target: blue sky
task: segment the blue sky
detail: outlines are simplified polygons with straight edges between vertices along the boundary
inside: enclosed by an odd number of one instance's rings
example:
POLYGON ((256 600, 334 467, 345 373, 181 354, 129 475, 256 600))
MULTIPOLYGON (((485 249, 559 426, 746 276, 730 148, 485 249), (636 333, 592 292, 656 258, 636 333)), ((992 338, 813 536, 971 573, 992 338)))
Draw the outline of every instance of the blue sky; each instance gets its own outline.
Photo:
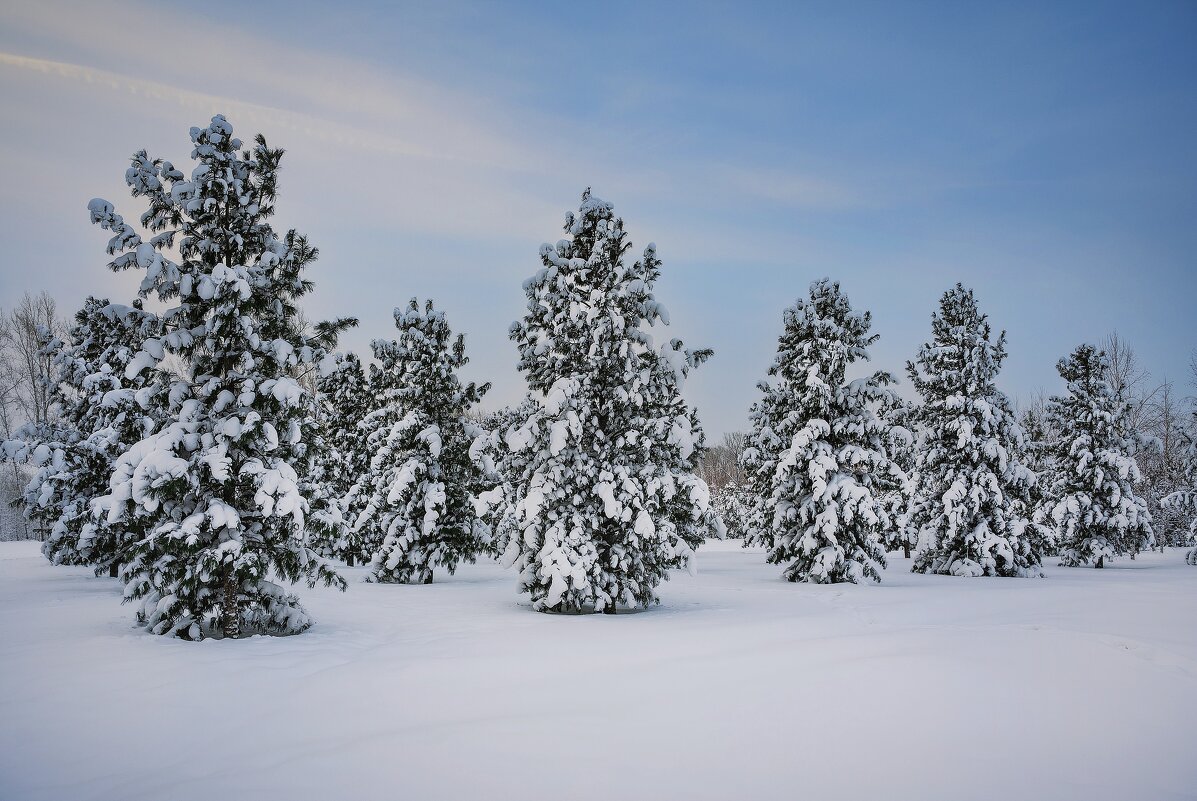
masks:
POLYGON ((118 2, 6 4, 0 29, 0 163, 7 178, 0 183, 0 304, 45 287, 71 310, 90 292, 127 300, 135 283, 104 271, 103 233, 87 225, 86 201, 104 196, 131 218, 140 212, 122 183, 127 157, 138 148, 183 163, 189 151, 187 129, 222 111, 245 137, 258 130, 287 150, 277 224, 306 232, 321 249, 311 316, 357 314, 364 324, 344 344, 360 352, 373 337, 392 335, 390 310, 414 295, 433 297, 467 338, 471 377, 495 382, 489 407, 517 400, 522 390, 506 328, 522 311, 521 281, 538 267, 538 245, 559 238, 562 217, 586 186, 616 204, 637 247, 654 240, 666 265, 657 295, 672 311, 674 335, 717 352, 687 388, 712 434, 740 428, 774 351, 783 308, 822 275, 840 280, 856 306, 874 312, 877 366, 897 372, 927 335, 937 297, 957 279, 974 288, 995 326, 1009 330, 1010 355, 1000 383, 1016 399, 1059 387, 1053 364, 1076 345, 1116 330, 1132 343, 1153 375, 1185 381, 1188 357, 1197 344, 1197 5, 1192 3, 872 4, 533 4, 205 3, 203 18, 181 3, 118 2))

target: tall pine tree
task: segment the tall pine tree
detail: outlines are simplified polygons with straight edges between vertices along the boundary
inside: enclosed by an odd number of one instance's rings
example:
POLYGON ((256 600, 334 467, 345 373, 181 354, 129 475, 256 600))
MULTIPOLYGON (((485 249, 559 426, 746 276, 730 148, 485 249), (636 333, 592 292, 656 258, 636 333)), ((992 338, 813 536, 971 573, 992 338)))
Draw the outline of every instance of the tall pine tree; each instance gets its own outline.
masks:
MULTIPOLYGON (((141 534, 137 526, 108 526, 103 502, 116 459, 135 443, 153 432, 162 422, 154 385, 146 385, 144 373, 128 370, 141 341, 158 333, 162 325, 156 315, 143 310, 139 301, 130 307, 91 298, 76 316, 76 344, 68 354, 75 376, 83 376, 70 413, 83 437, 74 445, 83 467, 72 479, 69 491, 81 513, 73 523, 62 519, 60 530, 67 542, 73 541, 79 555, 99 573, 107 572, 114 577, 125 560, 124 550, 141 534)), ((55 543, 47 540, 47 554, 53 550, 55 543)))
POLYGON ((1128 425, 1129 406, 1115 392, 1108 381, 1108 363, 1103 352, 1086 343, 1058 363, 1057 370, 1067 384, 1067 394, 1048 399, 1048 424, 1059 434, 1051 454, 1056 468, 1055 483, 1051 491, 1054 538, 1060 549, 1061 565, 1104 567, 1108 559, 1151 546, 1152 528, 1146 502, 1134 492, 1140 478, 1139 469, 1132 455, 1135 444, 1128 425))
POLYGON ((686 350, 677 339, 658 347, 648 327, 669 322, 665 309, 651 294, 661 268, 653 244, 631 265, 624 258, 631 245, 611 205, 586 192, 578 212, 567 215, 565 229, 570 238, 541 246, 542 269, 523 285, 528 299, 526 316, 510 330, 520 352, 519 366, 531 391, 543 397, 518 425, 510 426, 504 436, 509 451, 510 521, 518 533, 509 538, 503 561, 519 568, 521 589, 530 593, 535 610, 615 612, 618 605, 648 606, 670 567, 688 565, 705 528, 709 499, 706 485, 693 474, 694 460, 703 442, 695 414, 681 399, 681 388, 688 373, 710 355, 710 350, 686 350))
POLYGON ((1028 528, 1029 535, 1038 540, 1038 544, 1033 547, 1045 556, 1057 553, 1057 547, 1054 541, 1054 525, 1051 520, 1050 511, 1052 504, 1049 499, 1056 480, 1056 468, 1052 453, 1052 443, 1054 436, 1049 429, 1045 407, 1027 409, 1023 414, 1020 422, 1024 435, 1018 458, 1036 477, 1024 501, 1027 509, 1026 514, 1030 522, 1028 528))
POLYGON ((958 284, 941 297, 939 312, 932 317, 932 340, 924 344, 906 369, 922 400, 914 415, 920 434, 912 495, 905 524, 919 531, 919 548, 913 571, 964 576, 1041 576, 1041 558, 1027 515, 1034 475, 1018 461, 1022 435, 1008 398, 994 384, 1006 355, 1004 331, 993 341, 987 316, 979 312, 973 292, 958 284))
POLYGON ((461 560, 472 561, 490 540, 490 529, 475 506, 475 493, 488 482, 473 444, 486 433, 467 418, 490 385, 462 384, 456 372, 467 363, 463 335, 454 338, 443 313, 435 310, 430 300, 422 311, 414 298, 406 309, 395 309, 394 318, 401 335, 396 341, 375 340, 372 347, 380 366, 370 386, 381 400, 381 407, 366 418, 368 449, 374 454, 355 494, 368 497, 365 508, 354 522, 354 531, 382 542, 371 560, 368 581, 430 584, 437 566, 453 573, 461 560))
POLYGON ((769 562, 786 565, 783 574, 787 580, 820 583, 878 581, 885 562, 883 541, 892 522, 883 496, 887 489, 902 485, 906 478, 887 455, 887 426, 874 411, 889 401, 891 377, 882 371, 850 382, 845 375, 852 364, 868 359, 868 348, 878 337, 869 333, 871 315, 854 313, 838 284, 825 279, 811 284, 808 299, 801 299, 784 313, 784 328, 770 374, 776 378, 776 386, 765 391, 783 419, 797 421, 797 428, 781 450, 761 502, 768 540, 772 542, 769 562))
POLYGON ((313 514, 312 525, 317 546, 322 554, 336 558, 351 566, 357 561, 366 561, 373 555, 352 525, 369 499, 358 495, 358 481, 368 470, 371 456, 362 423, 371 410, 372 396, 368 380, 359 358, 353 353, 338 354, 324 362, 317 385, 319 398, 318 411, 323 442, 316 458, 315 472, 329 501, 313 514))
MULTIPOLYGON (((763 397, 752 405, 749 412, 750 430, 745 439, 745 448, 739 460, 745 476, 750 502, 743 519, 744 547, 757 546, 771 550, 774 545, 771 498, 774 490, 774 481, 783 453, 801 427, 802 421, 788 413, 788 398, 785 388, 760 381, 757 386, 763 397)), ((777 367, 776 362, 769 370, 773 374, 777 367)))
POLYGON ((195 166, 188 177, 171 163, 136 153, 125 176, 133 194, 149 203, 140 221, 154 236, 146 240, 104 200, 89 203, 92 221, 113 232, 108 248, 112 270, 142 269, 141 296, 155 295, 167 305, 162 334, 144 339, 126 374, 148 370, 165 397, 168 419, 157 433, 135 444, 117 460, 107 504, 109 525, 137 519, 146 533, 130 550, 125 597, 142 600, 140 618, 151 632, 196 639, 216 633, 232 638, 244 632, 295 633, 313 622, 295 597, 276 581, 345 584, 309 547, 306 537, 307 502, 300 491, 300 468, 310 436, 312 398, 291 375, 299 365, 319 362, 324 349, 298 334, 296 301, 313 287, 303 274, 317 253, 294 230, 280 239, 271 226, 282 150, 270 149, 261 135, 245 150, 225 117, 217 115, 206 128, 191 128, 195 166), (183 367, 179 372, 166 369, 162 359, 173 355, 183 367), (178 262, 167 255, 177 245, 178 262))
POLYGON ((915 477, 917 446, 914 418, 914 406, 893 393, 879 406, 879 414, 886 426, 888 454, 900 471, 905 480, 890 483, 883 496, 883 501, 889 514, 891 526, 885 535, 885 547, 890 550, 902 548, 904 558, 910 559, 912 549, 917 545, 918 531, 910 525, 906 514, 915 477))
POLYGON ((53 376, 48 394, 56 412, 55 423, 24 427, 24 448, 32 455, 36 469, 24 496, 26 514, 49 530, 42 551, 54 564, 87 564, 115 576, 120 561, 121 533, 103 525, 97 518, 92 502, 106 494, 114 460, 130 445, 151 432, 156 426, 154 398, 146 393, 139 376, 126 377, 126 369, 141 340, 157 331, 158 318, 137 305, 128 307, 89 297, 76 315, 66 342, 47 337, 43 350, 53 356, 53 376))
MULTIPOLYGON (((518 405, 505 407, 484 417, 482 425, 489 433, 482 445, 485 450, 482 455, 489 460, 497 481, 496 486, 479 498, 485 502, 485 513, 492 526, 491 551, 502 559, 513 539, 519 537, 521 528, 515 505, 516 489, 530 463, 532 454, 519 433, 521 426, 540 410, 540 403, 529 394, 518 405)), ((512 549, 519 550, 516 544, 512 549)))

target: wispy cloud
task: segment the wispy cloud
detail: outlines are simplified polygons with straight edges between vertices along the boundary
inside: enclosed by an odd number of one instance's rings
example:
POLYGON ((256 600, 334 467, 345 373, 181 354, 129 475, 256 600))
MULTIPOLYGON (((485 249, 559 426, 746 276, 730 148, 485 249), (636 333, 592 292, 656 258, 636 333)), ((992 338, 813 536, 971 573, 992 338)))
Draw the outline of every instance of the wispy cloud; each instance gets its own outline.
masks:
POLYGON ((227 116, 235 116, 245 127, 256 128, 264 126, 298 133, 324 142, 358 149, 418 158, 486 163, 468 153, 447 152, 416 144, 399 136, 337 122, 329 119, 245 101, 236 98, 211 95, 87 66, 0 52, 0 66, 84 84, 91 88, 129 96, 148 101, 159 101, 194 110, 202 114, 214 108, 227 109, 227 116))
MULTIPOLYGON (((212 112, 226 113, 242 132, 266 130, 274 141, 295 152, 335 154, 299 166, 325 186, 344 181, 345 156, 352 152, 351 170, 362 175, 355 202, 360 219, 409 231, 528 240, 554 237, 556 230, 544 230, 544 220, 556 220, 580 188, 591 183, 618 202, 627 194, 640 195, 674 211, 690 206, 706 215, 711 200, 765 202, 781 206, 843 210, 861 202, 859 194, 825 179, 809 178, 780 169, 766 170, 723 164, 639 163, 634 150, 617 158, 593 156, 601 148, 585 146, 590 133, 574 129, 566 119, 528 125, 522 137, 506 137, 498 131, 508 124, 498 120, 487 130, 479 130, 468 112, 453 115, 426 87, 405 96, 403 86, 361 80, 356 66, 339 63, 342 84, 355 86, 351 93, 362 108, 376 110, 364 118, 328 109, 345 101, 343 95, 331 90, 327 71, 321 83, 309 83, 304 68, 294 72, 287 90, 311 92, 303 104, 321 113, 302 113, 233 96, 204 92, 97 67, 0 51, 0 68, 77 89, 108 106, 162 110, 185 109, 187 124, 201 124, 212 112), (483 208, 484 213, 462 230, 460 209, 483 208)), ((788 249, 759 246, 735 233, 734 225, 717 218, 698 235, 677 235, 674 249, 663 238, 678 224, 661 218, 651 231, 633 221, 633 233, 658 239, 678 256, 710 259, 734 248, 737 260, 756 257, 770 263, 788 249)), ((483 108, 446 89, 452 107, 483 108)), ((258 56, 280 57, 266 45, 258 47, 258 56)), ((308 203, 323 202, 322 196, 306 199, 308 203)))
POLYGON ((726 153, 721 166, 698 154, 673 154, 665 142, 642 152, 641 139, 631 131, 604 130, 547 109, 516 103, 478 84, 456 85, 406 73, 339 52, 243 29, 227 20, 209 21, 168 5, 119 0, 102 6, 92 3, 45 3, 21 5, 6 16, 7 35, 0 35, 0 51, 10 42, 0 64, 131 96, 208 112, 221 109, 242 128, 283 130, 356 151, 495 170, 510 187, 510 174, 525 175, 543 187, 592 183, 622 193, 664 193, 685 202, 715 192, 732 200, 758 200, 804 208, 844 209, 860 201, 860 193, 827 177, 772 164, 767 168, 752 162, 752 153, 726 153), (188 41, 205 42, 204 51, 179 59, 179 41, 153 32, 186 29, 188 41), (41 43, 31 52, 16 53, 14 41, 41 43))

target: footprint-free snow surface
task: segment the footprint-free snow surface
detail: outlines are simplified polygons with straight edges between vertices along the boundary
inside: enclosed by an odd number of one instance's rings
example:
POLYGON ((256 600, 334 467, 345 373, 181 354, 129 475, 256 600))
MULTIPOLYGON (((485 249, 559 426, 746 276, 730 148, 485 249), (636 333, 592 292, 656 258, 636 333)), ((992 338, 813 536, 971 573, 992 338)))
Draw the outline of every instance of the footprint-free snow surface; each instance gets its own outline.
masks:
POLYGON ((114 580, 45 563, 33 543, 0 543, 0 796, 4 801, 330 799, 605 799, 1023 799, 1197 799, 1197 573, 1177 550, 1120 561, 1106 570, 1050 568, 1042 581, 912 576, 907 561, 895 555, 880 586, 809 586, 784 583, 759 553, 716 541, 700 551, 698 576, 677 575, 661 588, 662 605, 637 615, 565 617, 534 613, 515 591, 515 576, 493 564, 469 565, 429 586, 369 586, 351 569, 349 592, 300 589, 318 624, 303 636, 191 643, 150 636, 138 630, 114 580))

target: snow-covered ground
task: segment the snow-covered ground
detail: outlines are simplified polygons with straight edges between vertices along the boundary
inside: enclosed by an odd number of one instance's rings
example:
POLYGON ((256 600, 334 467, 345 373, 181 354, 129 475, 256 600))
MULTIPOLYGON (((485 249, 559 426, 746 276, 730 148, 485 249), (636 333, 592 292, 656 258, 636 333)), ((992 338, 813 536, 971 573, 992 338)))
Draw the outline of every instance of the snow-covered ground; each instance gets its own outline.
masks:
POLYGON ((880 587, 787 585, 759 553, 716 541, 701 550, 699 576, 677 575, 661 589, 662 605, 639 615, 568 617, 534 613, 514 590, 516 577, 492 564, 469 566, 431 586, 366 585, 354 574, 349 591, 302 590, 318 626, 298 637, 188 643, 150 636, 132 627, 132 607, 120 605, 116 581, 44 563, 34 543, 0 543, 0 797, 6 801, 248 799, 811 799, 1106 799, 1154 801, 1197 797, 1197 569, 1185 566, 1180 551, 1119 561, 1109 570, 1051 568, 1043 581, 912 576, 904 559, 894 557, 880 587))

